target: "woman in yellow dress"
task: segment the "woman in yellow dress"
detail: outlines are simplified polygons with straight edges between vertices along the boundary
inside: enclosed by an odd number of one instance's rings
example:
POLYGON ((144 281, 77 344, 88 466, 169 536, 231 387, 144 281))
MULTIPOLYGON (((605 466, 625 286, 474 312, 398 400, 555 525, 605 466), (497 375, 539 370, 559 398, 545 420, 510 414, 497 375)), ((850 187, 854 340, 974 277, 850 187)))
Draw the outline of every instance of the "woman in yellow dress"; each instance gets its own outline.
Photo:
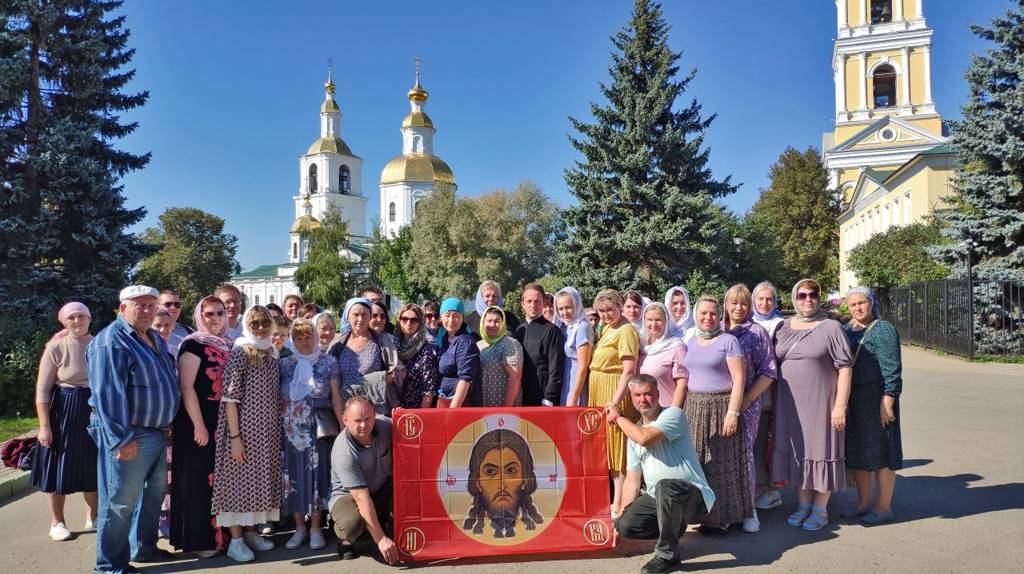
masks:
MULTIPOLYGON (((606 407, 613 404, 617 406, 622 415, 632 420, 636 420, 636 412, 627 393, 628 380, 637 372, 637 360, 639 353, 639 335, 634 327, 622 314, 623 297, 615 290, 607 289, 600 292, 594 300, 594 307, 600 315, 602 329, 590 364, 589 387, 589 406, 606 407)), ((626 465, 626 438, 617 425, 609 424, 607 431, 607 443, 609 472, 614 488, 611 510, 614 519, 620 514, 621 495, 626 465)))

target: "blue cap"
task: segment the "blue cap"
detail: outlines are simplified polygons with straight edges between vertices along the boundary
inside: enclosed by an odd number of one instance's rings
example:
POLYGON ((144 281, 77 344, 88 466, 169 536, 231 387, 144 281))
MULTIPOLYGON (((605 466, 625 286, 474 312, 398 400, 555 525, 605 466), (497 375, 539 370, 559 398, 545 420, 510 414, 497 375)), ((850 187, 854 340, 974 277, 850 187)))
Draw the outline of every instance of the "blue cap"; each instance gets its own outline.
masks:
POLYGON ((443 315, 445 313, 451 311, 455 311, 461 314, 465 314, 465 308, 463 303, 460 299, 453 297, 449 297, 442 302, 439 312, 443 315))

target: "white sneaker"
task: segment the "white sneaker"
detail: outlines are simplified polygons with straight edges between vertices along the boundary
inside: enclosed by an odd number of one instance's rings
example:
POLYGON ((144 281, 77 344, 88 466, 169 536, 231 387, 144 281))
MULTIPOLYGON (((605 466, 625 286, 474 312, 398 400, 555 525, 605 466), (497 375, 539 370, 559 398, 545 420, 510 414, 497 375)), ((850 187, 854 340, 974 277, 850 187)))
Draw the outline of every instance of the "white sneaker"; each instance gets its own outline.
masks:
POLYGON ((227 556, 239 562, 248 562, 254 560, 255 556, 251 549, 245 544, 242 539, 232 539, 232 540, 228 547, 227 556))
POLYGON ((755 508, 763 510, 777 507, 782 505, 782 494, 777 490, 771 489, 766 491, 755 500, 755 508))
POLYGON ((244 534, 244 539, 247 546, 252 550, 267 551, 273 549, 274 545, 272 541, 262 538, 254 532, 249 531, 244 534))
POLYGON ((274 533, 274 528, 272 524, 268 523, 262 523, 257 526, 256 530, 260 535, 267 536, 272 536, 274 533))
POLYGON ((49 537, 54 541, 65 541, 71 538, 71 532, 66 527, 63 522, 49 528, 49 537))
POLYGON ((319 529, 315 529, 310 534, 310 549, 316 550, 324 548, 326 544, 323 534, 319 529))
POLYGON ((760 529, 760 523, 755 509, 753 517, 748 518, 744 519, 742 527, 743 531, 749 533, 757 533, 760 529))
POLYGON ((286 543, 286 549, 296 549, 300 547, 303 543, 308 533, 306 530, 301 529, 297 529, 293 535, 289 539, 286 543))
POLYGON ((91 518, 87 518, 84 525, 84 529, 88 531, 89 530, 94 530, 96 529, 94 519, 91 518))

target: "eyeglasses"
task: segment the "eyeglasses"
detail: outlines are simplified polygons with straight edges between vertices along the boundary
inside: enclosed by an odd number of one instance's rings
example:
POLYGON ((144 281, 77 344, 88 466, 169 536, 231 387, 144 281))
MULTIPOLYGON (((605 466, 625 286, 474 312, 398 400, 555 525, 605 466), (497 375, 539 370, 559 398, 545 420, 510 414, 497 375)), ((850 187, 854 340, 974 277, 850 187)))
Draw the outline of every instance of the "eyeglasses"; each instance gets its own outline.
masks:
POLYGON ((219 311, 203 312, 203 316, 208 319, 210 318, 223 316, 225 313, 224 309, 219 311))
POLYGON ((403 316, 399 318, 399 321, 403 323, 417 323, 420 321, 419 317, 415 316, 403 316))
POLYGON ((803 301, 807 299, 811 299, 818 300, 820 296, 818 291, 812 291, 808 292, 798 292, 797 297, 797 301, 803 301))
POLYGON ((371 315, 372 320, 373 319, 387 319, 387 315, 385 314, 379 313, 375 313, 371 315))
POLYGON ((265 319, 261 320, 256 320, 252 321, 248 324, 249 328, 254 330, 261 328, 270 328, 273 323, 270 319, 265 319))
POLYGON ((424 313, 424 318, 427 319, 434 319, 438 317, 438 315, 434 313, 424 313))
POLYGON ((181 308, 181 302, 179 301, 169 301, 162 304, 164 308, 181 308))

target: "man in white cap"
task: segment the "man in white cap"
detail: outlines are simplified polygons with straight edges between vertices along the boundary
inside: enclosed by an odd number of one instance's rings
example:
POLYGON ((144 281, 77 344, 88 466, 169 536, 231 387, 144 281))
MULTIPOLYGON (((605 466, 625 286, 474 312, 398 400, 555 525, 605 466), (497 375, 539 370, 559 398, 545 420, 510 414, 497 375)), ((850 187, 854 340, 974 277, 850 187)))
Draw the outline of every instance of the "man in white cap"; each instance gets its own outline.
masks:
POLYGON ((132 285, 121 290, 118 318, 95 337, 87 348, 88 379, 92 395, 89 401, 93 409, 89 432, 98 447, 98 481, 99 511, 97 519, 97 548, 96 573, 139 572, 128 561, 150 561, 161 555, 157 548, 159 512, 166 487, 166 463, 164 447, 164 432, 170 425, 181 401, 175 366, 162 338, 151 328, 158 302, 158 290, 144 285, 132 285))

